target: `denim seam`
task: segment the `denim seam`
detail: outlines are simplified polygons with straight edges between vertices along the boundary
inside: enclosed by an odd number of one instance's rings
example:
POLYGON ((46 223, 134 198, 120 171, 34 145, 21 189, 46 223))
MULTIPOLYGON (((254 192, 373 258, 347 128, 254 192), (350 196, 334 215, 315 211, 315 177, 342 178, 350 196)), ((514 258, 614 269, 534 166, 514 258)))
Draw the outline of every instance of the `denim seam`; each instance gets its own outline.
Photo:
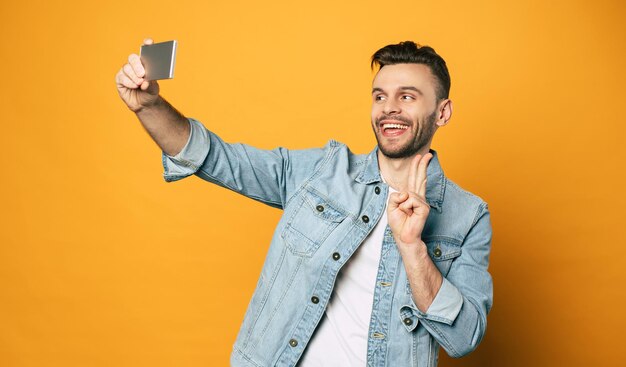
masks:
POLYGON ((242 358, 247 362, 248 362, 254 366, 257 367, 263 367, 252 360, 240 350, 238 348, 234 348, 234 349, 239 355, 242 358))
POLYGON ((443 179, 441 181, 439 194, 439 198, 437 200, 437 205, 435 208, 441 213, 443 209, 442 205, 444 200, 445 192, 446 187, 448 179, 446 177, 442 172, 443 179))
POLYGON ((434 315, 426 314, 421 314, 419 318, 420 318, 432 321, 443 323, 448 325, 452 325, 453 322, 450 319, 434 315))
POLYGON ((477 346, 482 340, 486 332, 486 316, 483 317, 483 315, 481 311, 480 312, 481 308, 477 306, 477 305, 472 298, 466 297, 467 301, 473 306, 477 313, 479 318, 480 322, 478 326, 480 328, 481 324, 483 326, 483 330, 482 331, 479 339, 476 344, 477 346))
POLYGON ((477 212, 471 225, 470 230, 475 226, 478 221, 485 211, 484 210, 485 206, 486 208, 486 204, 485 202, 481 202, 477 209, 477 212))
POLYGON ((456 246, 460 247, 462 244, 462 240, 457 239, 449 236, 439 235, 430 235, 423 238, 422 237, 422 241, 426 243, 431 242, 442 242, 448 244, 452 246, 456 246))
MULTIPOLYGON (((339 204, 325 195, 319 192, 319 191, 312 187, 307 187, 306 190, 322 198, 326 202, 330 204, 331 208, 346 217, 354 217, 353 215, 344 209, 342 205, 339 204)), ((311 203, 305 196, 304 200, 310 203, 311 203)), ((339 222, 343 221, 344 218, 339 222)))
POLYGON ((470 198, 477 199, 478 199, 479 202, 483 201, 481 197, 466 190, 462 188, 457 184, 453 181, 449 179, 446 176, 446 181, 448 181, 448 184, 452 185, 453 187, 457 189, 457 191, 461 193, 470 198))
POLYGON ((295 256, 311 258, 313 255, 321 245, 335 229, 348 215, 344 209, 337 209, 342 207, 341 206, 328 199, 317 191, 307 188, 301 191, 307 191, 319 196, 331 204, 332 209, 344 216, 341 221, 335 221, 323 218, 321 219, 330 223, 328 233, 317 241, 314 241, 292 225, 294 219, 302 208, 312 204, 306 197, 303 197, 303 204, 296 209, 289 217, 284 227, 280 232, 280 236, 290 250, 295 256), (313 246, 310 253, 298 251, 293 247, 291 242, 287 240, 289 230, 294 231, 299 236, 303 238, 302 241, 309 241, 313 246))
POLYGON ((285 203, 285 207, 288 206, 292 199, 298 195, 308 184, 317 175, 318 175, 330 160, 336 151, 338 146, 336 141, 330 139, 329 144, 329 148, 327 153, 323 160, 320 164, 318 168, 311 175, 308 179, 304 180, 303 184, 298 187, 292 195, 287 199, 285 203))
POLYGON ((316 241, 314 241, 309 238, 299 230, 293 226, 289 223, 285 224, 285 229, 281 233, 281 237, 287 245, 287 247, 291 249, 292 253, 296 256, 302 257, 311 258, 324 241, 325 242, 326 240, 339 224, 338 222, 332 222, 328 221, 333 224, 330 225, 328 233, 327 233, 316 241), (310 253, 306 252, 298 251, 292 247, 290 242, 285 237, 287 236, 286 232, 290 230, 293 231, 297 235, 302 238, 303 241, 307 241, 311 243, 312 247, 310 253))
POLYGON ((448 348, 452 353, 454 358, 455 357, 459 357, 461 356, 456 350, 450 342, 442 331, 438 328, 434 322, 432 322, 428 321, 428 323, 435 331, 441 339, 445 342, 448 347, 448 348))
POLYGON ((269 319, 265 326, 259 335, 260 339, 264 336, 276 313, 282 304, 285 297, 289 291, 298 272, 301 266, 305 259, 300 258, 286 286, 284 291, 280 297, 279 302, 278 300, 277 305, 269 317, 269 319))
POLYGON ((418 335, 416 331, 415 333, 411 333, 412 341, 412 363, 414 367, 419 367, 418 363, 419 359, 418 352, 418 335))
POLYGON ((437 365, 437 346, 438 348, 437 342, 433 337, 429 335, 430 345, 430 350, 432 357, 431 366, 436 367, 437 365))
POLYGON ((228 184, 214 176, 210 174, 204 170, 199 170, 205 175, 213 181, 217 183, 221 186, 226 188, 237 193, 241 194, 258 201, 269 204, 273 204, 277 206, 282 206, 282 203, 276 201, 263 199, 255 195, 251 195, 246 193, 242 190, 241 191, 229 184, 228 184))
POLYGON ((268 288, 266 293, 260 302, 261 307, 258 307, 258 310, 253 319, 252 318, 253 323, 251 324, 242 347, 246 350, 250 339, 252 332, 255 328, 256 324, 258 321, 260 315, 265 307, 266 303, 277 276, 284 260, 286 253, 287 249, 284 249, 281 254, 280 260, 277 265, 269 283, 267 283, 273 285, 268 288))
MULTIPOLYGON (((318 284, 321 286, 319 291, 323 292, 326 303, 323 308, 315 324, 311 324, 311 326, 309 329, 305 330, 305 334, 312 335, 322 319, 332 295, 337 276, 341 268, 333 270, 331 266, 329 270, 332 282, 323 282, 320 284, 319 277, 313 288, 314 291, 318 284)), ((310 340, 310 336, 308 341, 301 341, 305 344, 303 346, 305 350, 310 340)), ((344 238, 348 236, 352 229, 346 231, 346 234, 344 238)), ((303 354, 300 354, 296 363, 299 361, 303 354)), ((326 263, 324 268, 327 268, 326 263)), ((293 331, 289 334, 292 335, 293 331)), ((320 292, 319 295, 323 295, 320 292)))
POLYGON ((433 340, 432 336, 428 336, 429 345, 428 346, 428 366, 432 366, 434 364, 433 351, 433 340))

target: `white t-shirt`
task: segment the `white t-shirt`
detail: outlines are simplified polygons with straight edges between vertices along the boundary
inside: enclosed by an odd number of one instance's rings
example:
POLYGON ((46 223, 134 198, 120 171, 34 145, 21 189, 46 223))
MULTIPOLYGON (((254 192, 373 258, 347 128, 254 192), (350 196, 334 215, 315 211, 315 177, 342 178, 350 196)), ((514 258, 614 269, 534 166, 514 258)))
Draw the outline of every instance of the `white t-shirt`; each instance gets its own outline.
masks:
MULTIPOLYGON (((388 222, 387 217, 387 211, 385 207, 382 217, 352 257, 339 272, 334 290, 324 315, 313 337, 307 347, 298 366, 310 367, 357 366, 366 366, 368 336, 375 286, 384 234, 388 222)), ((390 192, 396 192, 390 187, 390 192)))

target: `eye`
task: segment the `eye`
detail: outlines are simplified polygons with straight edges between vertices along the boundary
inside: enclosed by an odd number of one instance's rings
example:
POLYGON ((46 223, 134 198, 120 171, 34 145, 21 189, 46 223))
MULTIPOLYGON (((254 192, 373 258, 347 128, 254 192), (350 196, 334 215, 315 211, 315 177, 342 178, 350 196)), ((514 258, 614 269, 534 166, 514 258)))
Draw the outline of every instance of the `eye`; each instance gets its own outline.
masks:
POLYGON ((374 101, 381 101, 385 100, 385 96, 380 94, 379 95, 375 95, 374 97, 374 101))
POLYGON ((411 95, 403 95, 402 94, 401 99, 406 101, 415 100, 415 98, 411 95))

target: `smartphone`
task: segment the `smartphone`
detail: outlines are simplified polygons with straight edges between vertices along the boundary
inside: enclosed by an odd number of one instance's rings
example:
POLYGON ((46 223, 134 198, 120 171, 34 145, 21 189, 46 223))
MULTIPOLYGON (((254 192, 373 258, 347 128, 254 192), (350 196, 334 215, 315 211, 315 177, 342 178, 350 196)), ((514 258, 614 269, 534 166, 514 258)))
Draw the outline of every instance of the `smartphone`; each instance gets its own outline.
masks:
POLYGON ((140 59, 146 71, 146 80, 150 81, 151 80, 170 79, 174 77, 174 71, 177 43, 176 39, 171 41, 157 43, 149 45, 142 45, 140 51, 140 59))

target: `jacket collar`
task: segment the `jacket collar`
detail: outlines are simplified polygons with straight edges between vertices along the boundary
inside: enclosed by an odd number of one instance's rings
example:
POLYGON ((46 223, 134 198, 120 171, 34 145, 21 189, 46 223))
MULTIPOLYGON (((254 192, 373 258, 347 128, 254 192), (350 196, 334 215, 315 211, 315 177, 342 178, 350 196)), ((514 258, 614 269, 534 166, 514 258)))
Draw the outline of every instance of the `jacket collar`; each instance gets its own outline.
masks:
MULTIPOLYGON (((431 149, 430 152, 433 156, 428 165, 427 170, 427 179, 426 200, 430 206, 441 212, 443 203, 446 183, 445 176, 439 162, 437 152, 431 149)), ((361 171, 356 178, 356 182, 366 184, 382 182, 378 162, 378 147, 375 147, 368 155, 362 165, 361 171)))

